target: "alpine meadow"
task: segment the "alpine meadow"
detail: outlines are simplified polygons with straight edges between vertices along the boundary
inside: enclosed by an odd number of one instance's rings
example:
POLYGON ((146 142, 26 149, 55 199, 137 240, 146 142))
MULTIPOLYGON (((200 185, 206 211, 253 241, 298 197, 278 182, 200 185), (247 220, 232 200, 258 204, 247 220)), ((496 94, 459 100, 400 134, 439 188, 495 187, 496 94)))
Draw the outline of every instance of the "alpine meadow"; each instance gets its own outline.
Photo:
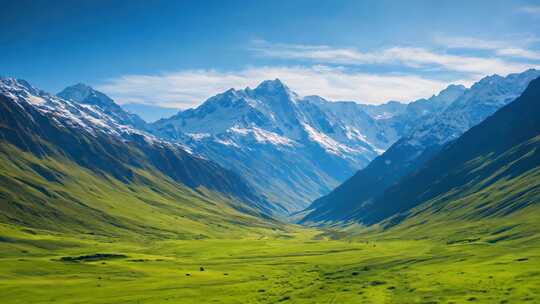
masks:
POLYGON ((540 3, 534 0, 484 1, 264 1, 30 1, 0 0, 0 304, 85 303, 94 304, 210 303, 540 303, 540 3))

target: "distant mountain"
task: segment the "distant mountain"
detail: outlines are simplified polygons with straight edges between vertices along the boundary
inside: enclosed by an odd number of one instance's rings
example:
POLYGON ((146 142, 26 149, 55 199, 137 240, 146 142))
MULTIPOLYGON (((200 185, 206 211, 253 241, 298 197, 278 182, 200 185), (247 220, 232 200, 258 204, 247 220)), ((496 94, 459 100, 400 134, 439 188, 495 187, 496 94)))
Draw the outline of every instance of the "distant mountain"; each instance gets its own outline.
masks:
MULTIPOLYGON (((501 109, 478 125, 472 128, 456 140, 444 146, 442 150, 415 172, 409 175, 388 189, 367 208, 358 209, 351 213, 350 219, 359 219, 368 224, 377 222, 393 216, 385 225, 394 225, 410 217, 418 216, 425 220, 433 220, 435 216, 442 215, 456 219, 481 219, 506 216, 519 212, 524 208, 539 207, 540 190, 540 77, 531 82, 521 96, 501 109)), ((490 77, 477 84, 485 89, 486 82, 497 81, 502 79, 490 77)), ((523 80, 516 75, 512 75, 517 79, 523 80)), ((474 111, 467 113, 474 115, 474 111)))
MULTIPOLYGON (((406 135, 390 147, 385 153, 373 160, 370 164, 327 195, 315 200, 310 207, 306 210, 307 214, 302 221, 307 222, 345 221, 351 218, 353 209, 356 215, 355 220, 363 221, 361 214, 367 214, 377 197, 403 177, 415 171, 440 150, 443 145, 457 138, 470 128, 492 114, 498 109, 518 97, 523 91, 531 80, 540 76, 540 71, 534 70, 529 70, 522 73, 509 75, 505 77, 495 75, 484 78, 463 93, 453 102, 446 101, 444 97, 437 103, 419 101, 425 105, 439 104, 441 106, 433 111, 434 115, 425 116, 419 124, 413 125, 410 131, 403 131, 406 135)), ((411 121, 403 118, 399 123, 411 121)), ((415 113, 422 113, 423 109, 415 113)))
POLYGON ((128 103, 126 104, 122 104, 121 107, 128 112, 132 113, 137 115, 147 122, 150 123, 157 121, 157 120, 167 118, 176 114, 181 110, 174 108, 164 107, 153 105, 134 103, 128 103))
POLYGON ((391 122, 366 113, 364 106, 351 102, 331 102, 317 96, 300 97, 277 79, 263 82, 254 89, 236 90, 232 89, 211 98, 195 109, 186 110, 168 119, 164 119, 152 124, 153 134, 159 137, 179 142, 187 146, 193 151, 215 161, 247 178, 260 192, 265 194, 273 203, 283 206, 287 211, 296 211, 306 207, 311 200, 326 193, 384 151, 402 135, 395 125, 403 129, 395 120, 391 122))
POLYGON ((89 86, 81 83, 74 85, 66 88, 56 95, 66 100, 70 100, 82 105, 90 106, 112 118, 118 123, 140 129, 144 130, 146 127, 146 123, 141 118, 134 114, 129 113, 125 111, 108 96, 100 92, 95 90, 89 86))
POLYGON ((404 113, 407 107, 407 104, 401 103, 397 101, 390 101, 383 104, 374 105, 372 104, 362 104, 360 105, 363 110, 375 119, 388 119, 404 113))
POLYGON ((1 78, 0 83, 0 141, 24 152, 30 153, 39 158, 48 157, 71 162, 106 178, 110 177, 125 183, 134 183, 138 180, 149 178, 140 174, 160 175, 195 190, 203 188, 242 202, 247 206, 264 213, 270 213, 272 208, 263 198, 259 197, 243 178, 231 171, 224 169, 215 163, 195 156, 186 151, 183 146, 161 140, 137 128, 146 124, 135 115, 125 112, 110 99, 103 94, 83 85, 78 85, 69 88, 60 93, 65 99, 44 92, 33 87, 25 81, 8 78, 1 78))
POLYGON ((381 121, 386 121, 391 124, 396 128, 401 129, 400 132, 405 134, 409 132, 412 127, 416 125, 418 119, 432 116, 441 112, 465 92, 466 88, 461 85, 450 85, 438 94, 426 99, 424 98, 416 100, 406 104, 395 101, 390 101, 386 103, 377 105, 360 104, 360 107, 374 119, 381 121))

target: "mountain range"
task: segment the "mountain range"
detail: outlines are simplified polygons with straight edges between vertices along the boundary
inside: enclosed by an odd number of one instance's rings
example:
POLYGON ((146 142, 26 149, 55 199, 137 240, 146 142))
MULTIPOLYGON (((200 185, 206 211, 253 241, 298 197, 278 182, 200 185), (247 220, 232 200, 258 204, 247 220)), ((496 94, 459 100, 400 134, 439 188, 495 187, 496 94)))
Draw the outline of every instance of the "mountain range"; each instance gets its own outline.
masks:
POLYGON ((339 222, 355 221, 367 224, 371 224, 382 219, 378 216, 372 217, 381 208, 380 197, 386 195, 385 191, 397 184, 404 178, 421 168, 448 143, 454 141, 466 131, 479 123, 503 106, 511 102, 521 94, 532 80, 540 76, 540 71, 534 70, 529 70, 518 74, 511 74, 506 77, 496 75, 486 77, 476 83, 453 102, 447 105, 443 111, 420 122, 410 132, 395 143, 384 153, 375 159, 365 168, 359 171, 352 177, 327 195, 316 200, 307 210, 302 222, 306 223, 339 222))
POLYGON ((286 213, 302 210, 313 200, 327 193, 383 152, 409 130, 420 119, 436 114, 464 92, 464 87, 451 85, 439 94, 428 99, 418 100, 407 105, 395 102, 376 106, 362 105, 354 102, 330 101, 318 96, 300 97, 279 80, 264 81, 254 89, 230 90, 210 98, 197 108, 187 110, 169 118, 158 121, 151 126, 153 134, 164 139, 181 143, 196 153, 213 160, 249 179, 256 189, 286 213))
MULTIPOLYGON (((536 69, 503 77, 495 75, 484 78, 468 89, 458 85, 451 85, 437 95, 405 104, 393 101, 380 105, 366 105, 348 101, 330 101, 318 96, 300 97, 278 79, 265 81, 254 89, 230 90, 210 98, 197 108, 179 112, 171 117, 148 123, 135 114, 129 113, 104 94, 84 84, 72 85, 56 95, 46 93, 21 80, 2 78, 0 87, 3 100, 3 121, 0 136, 11 148, 30 153, 39 158, 60 158, 91 172, 124 183, 141 182, 141 172, 166 178, 179 185, 199 192, 203 189, 221 197, 235 210, 262 217, 281 216, 301 210, 311 201, 316 199, 302 214, 302 223, 346 222, 352 221, 371 225, 393 214, 375 216, 380 210, 378 199, 405 177, 419 170, 446 145, 520 95, 531 80, 540 75, 536 69)), ((48 177, 56 175, 42 168, 36 170, 48 177)))
POLYGON ((103 232, 104 222, 114 226, 123 227, 129 231, 159 221, 159 217, 145 221, 141 218, 129 218, 130 208, 159 209, 161 214, 168 214, 168 221, 174 222, 173 216, 179 212, 184 216, 194 213, 210 218, 228 216, 227 221, 237 221, 246 215, 264 218, 273 211, 274 207, 258 194, 243 177, 210 161, 191 154, 181 145, 164 141, 142 130, 146 124, 137 116, 127 113, 106 96, 88 87, 80 85, 68 88, 56 96, 37 89, 24 81, 3 77, 0 81, 0 164, 1 193, 3 202, 1 216, 3 221, 57 230, 65 223, 71 223, 71 228, 78 230, 91 228, 103 232), (198 206, 189 212, 176 209, 188 207, 195 202, 199 202, 198 206), (119 208, 117 204, 130 201, 132 205, 119 208), (173 204, 161 202, 155 198, 177 201, 173 204))
MULTIPOLYGON (((353 211, 350 217, 360 219, 368 225, 386 220, 384 224, 389 227, 411 218, 421 218, 433 222, 446 216, 445 221, 452 219, 479 221, 495 218, 502 218, 517 214, 524 216, 537 214, 540 193, 540 78, 536 78, 519 97, 494 113, 456 139, 443 146, 438 153, 414 172, 393 185, 374 201, 373 208, 353 211)), ((524 220, 515 224, 524 224, 524 220)))

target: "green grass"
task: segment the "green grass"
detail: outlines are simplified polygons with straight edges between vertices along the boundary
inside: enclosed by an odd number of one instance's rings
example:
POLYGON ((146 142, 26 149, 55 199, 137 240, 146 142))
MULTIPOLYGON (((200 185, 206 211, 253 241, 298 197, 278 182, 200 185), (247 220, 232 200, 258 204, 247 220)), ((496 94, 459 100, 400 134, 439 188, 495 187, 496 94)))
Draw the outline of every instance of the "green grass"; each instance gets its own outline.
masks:
MULTIPOLYGON (((463 197, 461 202, 446 205, 447 210, 438 209, 440 198, 415 211, 417 215, 389 228, 383 225, 369 228, 351 226, 330 230, 302 227, 260 218, 249 208, 241 212, 239 203, 203 189, 191 190, 155 172, 137 172, 137 179, 127 184, 82 168, 64 159, 38 158, 3 145, 0 159, 0 303, 310 303, 540 303, 540 213, 535 203, 508 216, 469 218, 484 200, 501 201, 536 183, 539 171, 532 171, 516 180, 502 180, 482 190, 463 197)), ((527 200, 536 201, 537 188, 529 190, 527 200)))
POLYGON ((137 174, 133 182, 126 184, 106 175, 102 175, 83 168, 66 159, 56 158, 37 158, 29 153, 25 153, 9 145, 1 144, 0 149, 0 223, 5 223, 54 231, 117 237, 139 238, 141 235, 146 237, 194 239, 266 234, 282 229, 282 225, 274 221, 264 220, 257 216, 257 212, 246 207, 240 203, 203 189, 192 190, 157 172, 136 170, 137 174))
POLYGON ((533 303, 540 301, 540 249, 537 242, 533 244, 524 239, 492 243, 480 241, 447 243, 428 239, 394 240, 373 235, 368 238, 357 237, 332 240, 333 233, 290 226, 288 232, 267 237, 249 236, 237 239, 205 239, 201 240, 153 239, 126 240, 117 238, 51 233, 46 231, 3 225, 0 229, 1 235, 11 237, 0 240, 0 291, 3 303, 302 303, 513 303, 529 301, 533 303), (62 261, 62 257, 76 257, 101 253, 126 256, 71 262, 62 261))

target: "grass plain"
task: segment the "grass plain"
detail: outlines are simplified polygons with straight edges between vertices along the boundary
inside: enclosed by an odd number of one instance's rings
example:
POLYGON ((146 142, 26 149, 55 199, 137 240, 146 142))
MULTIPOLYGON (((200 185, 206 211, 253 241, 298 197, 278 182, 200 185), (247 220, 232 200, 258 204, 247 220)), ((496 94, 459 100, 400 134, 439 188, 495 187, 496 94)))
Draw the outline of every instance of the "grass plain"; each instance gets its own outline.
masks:
POLYGON ((0 291, 3 303, 451 303, 538 303, 540 299, 540 249, 535 236, 513 240, 490 242, 483 238, 446 242, 424 238, 395 240, 376 233, 360 234, 339 231, 310 229, 290 225, 286 231, 269 235, 257 234, 235 239, 212 239, 190 240, 101 237, 94 235, 76 235, 2 225, 0 241, 0 291), (113 256, 92 256, 99 253, 113 256))

